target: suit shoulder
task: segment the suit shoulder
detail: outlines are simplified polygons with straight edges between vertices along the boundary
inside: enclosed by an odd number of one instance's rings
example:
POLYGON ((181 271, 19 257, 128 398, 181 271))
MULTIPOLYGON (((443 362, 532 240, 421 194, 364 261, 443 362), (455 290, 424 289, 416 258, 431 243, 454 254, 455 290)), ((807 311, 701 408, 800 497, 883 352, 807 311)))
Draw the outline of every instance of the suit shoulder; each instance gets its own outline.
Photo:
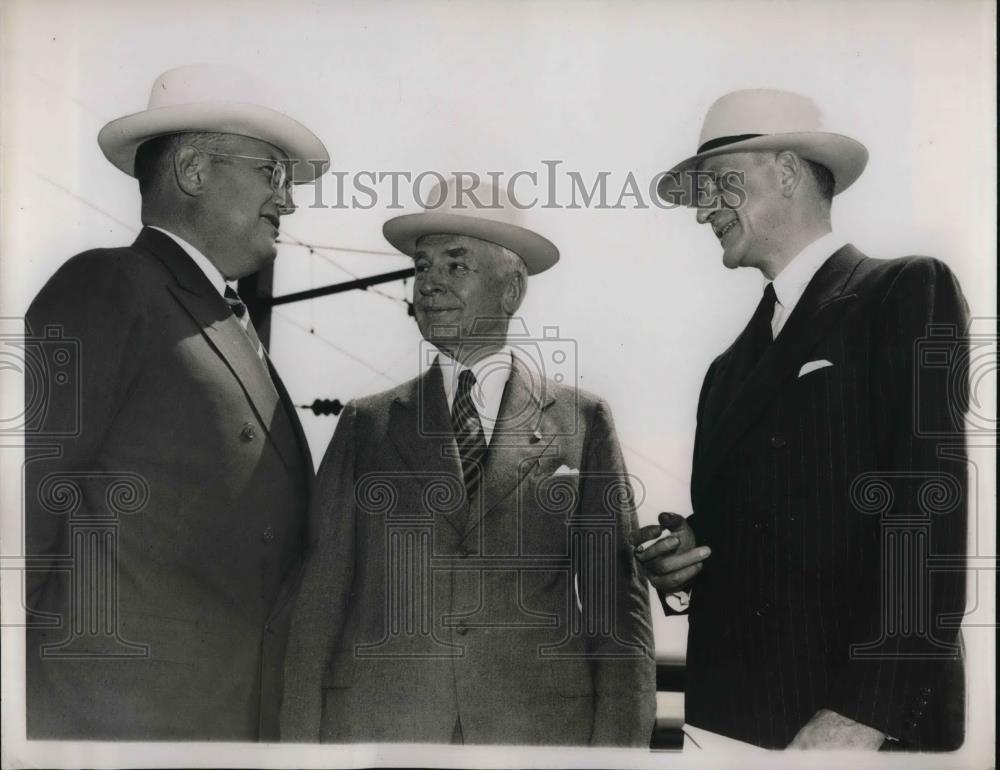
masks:
POLYGON ((413 378, 401 384, 388 389, 356 398, 351 401, 356 413, 381 413, 386 412, 391 404, 397 399, 412 393, 419 378, 413 378))
POLYGON ((129 247, 94 249, 79 253, 66 261, 53 273, 33 300, 28 310, 29 319, 41 323, 88 315, 98 312, 107 315, 140 312, 148 296, 148 287, 163 277, 165 269, 153 256, 129 247))
POLYGON ((950 267, 940 259, 923 255, 909 255, 892 259, 867 258, 864 264, 864 273, 861 277, 860 290, 872 292, 879 298, 886 299, 893 297, 905 298, 920 295, 928 291, 943 289, 961 293, 958 281, 950 267))
POLYGON ((546 379, 545 384, 547 391, 554 399, 556 404, 574 405, 577 411, 589 419, 597 415, 601 415, 610 420, 611 414, 611 409, 606 399, 585 389, 575 386, 559 383, 546 379))
POLYGON ((935 282, 944 278, 954 280, 953 273, 947 264, 938 258, 922 255, 910 255, 889 259, 866 257, 860 272, 862 278, 873 284, 891 284, 898 280, 918 282, 922 281, 935 282))
POLYGON ((60 290, 70 289, 76 294, 80 294, 86 290, 93 290, 116 282, 141 283, 145 277, 162 276, 166 270, 159 261, 151 255, 127 246, 123 247, 91 249, 75 255, 62 264, 48 280, 40 294, 60 290))

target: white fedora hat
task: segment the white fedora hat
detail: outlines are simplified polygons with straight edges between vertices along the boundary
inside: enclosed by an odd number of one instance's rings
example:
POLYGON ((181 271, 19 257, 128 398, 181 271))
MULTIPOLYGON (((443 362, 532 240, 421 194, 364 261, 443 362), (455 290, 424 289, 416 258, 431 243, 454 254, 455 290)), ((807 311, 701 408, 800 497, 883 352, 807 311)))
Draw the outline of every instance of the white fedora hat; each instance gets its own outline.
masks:
POLYGON ((752 89, 732 92, 721 97, 709 108, 702 127, 697 153, 673 167, 658 181, 658 194, 665 202, 692 206, 694 182, 691 172, 705 158, 723 154, 756 151, 794 151, 806 159, 821 164, 830 170, 835 181, 834 194, 842 192, 860 176, 868 161, 868 151, 861 143, 849 137, 825 130, 823 115, 815 103, 805 96, 781 90, 752 89))
POLYGON ((296 183, 309 182, 324 172, 329 164, 329 155, 324 145, 309 129, 283 113, 262 104, 267 98, 265 87, 244 72, 218 65, 187 65, 163 73, 154 82, 146 110, 111 121, 99 131, 98 143, 108 160, 127 174, 133 177, 136 149, 145 141, 163 135, 190 132, 213 132, 235 134, 265 141, 280 149, 290 160, 299 161, 293 164, 292 181, 296 183))
POLYGON ((525 264, 529 275, 537 274, 553 266, 559 259, 558 249, 552 242, 521 224, 522 210, 514 206, 500 188, 480 180, 472 187, 462 185, 459 179, 453 177, 439 181, 427 199, 427 206, 423 212, 399 216, 389 220, 383 226, 383 235, 395 248, 412 257, 416 249, 416 241, 424 235, 437 234, 464 235, 497 244, 517 254, 525 264))

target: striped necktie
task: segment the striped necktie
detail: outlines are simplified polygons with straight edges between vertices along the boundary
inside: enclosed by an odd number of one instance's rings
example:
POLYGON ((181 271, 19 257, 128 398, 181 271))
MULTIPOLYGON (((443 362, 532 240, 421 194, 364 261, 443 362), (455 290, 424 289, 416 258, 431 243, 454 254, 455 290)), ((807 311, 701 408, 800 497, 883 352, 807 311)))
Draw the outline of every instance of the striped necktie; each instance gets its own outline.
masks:
POLYGON ((238 294, 231 286, 227 285, 224 293, 224 297, 231 310, 238 320, 246 333, 250 341, 261 360, 264 361, 264 349, 261 341, 258 336, 250 318, 247 307, 238 294))
POLYGON ((471 370, 465 369, 460 373, 458 390, 452 406, 451 421, 457 444, 463 472, 463 477, 469 501, 473 500, 478 489, 482 474, 482 465, 487 449, 484 431, 472 397, 472 388, 476 381, 475 375, 471 370))

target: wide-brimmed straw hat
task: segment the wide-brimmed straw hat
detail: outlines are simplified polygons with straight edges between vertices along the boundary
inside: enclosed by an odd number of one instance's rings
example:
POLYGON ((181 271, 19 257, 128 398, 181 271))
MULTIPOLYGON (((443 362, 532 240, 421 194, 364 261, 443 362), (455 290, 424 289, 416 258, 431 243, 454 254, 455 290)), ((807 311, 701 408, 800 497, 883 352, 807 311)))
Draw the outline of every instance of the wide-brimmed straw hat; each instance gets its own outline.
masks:
POLYGON ((329 154, 319 138, 299 122, 266 104, 273 104, 264 85, 242 71, 215 65, 187 65, 163 73, 154 82, 146 110, 113 120, 102 128, 98 136, 98 143, 108 160, 127 174, 134 176, 135 151, 145 141, 163 135, 191 132, 214 132, 240 135, 270 143, 283 152, 292 163, 291 179, 294 183, 310 182, 326 171, 329 165, 329 154))
POLYGON ((664 201, 678 205, 693 205, 697 184, 691 172, 705 159, 716 155, 755 151, 794 151, 804 158, 829 168, 834 178, 834 195, 843 192, 860 176, 868 161, 868 151, 860 142, 847 136, 825 130, 824 116, 814 102, 807 97, 787 91, 763 89, 752 89, 732 92, 721 97, 709 108, 702 127, 697 153, 674 166, 659 180, 657 192, 664 201))
POLYGON ((553 266, 559 259, 558 249, 552 242, 522 225, 523 211, 512 204, 500 188, 480 180, 474 186, 462 185, 455 176, 439 182, 426 198, 427 205, 423 212, 399 216, 389 220, 383 226, 383 235, 398 250, 412 257, 416 249, 416 241, 424 235, 439 234, 464 235, 500 245, 517 254, 525 264, 529 275, 537 274, 553 266))

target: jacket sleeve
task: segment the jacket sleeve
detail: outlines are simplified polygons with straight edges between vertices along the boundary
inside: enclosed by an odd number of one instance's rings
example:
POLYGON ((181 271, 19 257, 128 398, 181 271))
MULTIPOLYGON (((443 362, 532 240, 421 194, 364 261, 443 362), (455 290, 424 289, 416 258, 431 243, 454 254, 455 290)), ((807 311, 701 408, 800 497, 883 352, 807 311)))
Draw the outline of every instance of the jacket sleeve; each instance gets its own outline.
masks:
MULTIPOLYGON (((46 481, 68 473, 81 474, 96 470, 102 444, 142 368, 148 324, 145 302, 129 267, 127 251, 89 251, 68 261, 49 280, 30 305, 26 316, 25 347, 27 359, 25 401, 34 417, 26 428, 25 507, 25 553, 34 564, 27 577, 26 599, 29 610, 37 607, 49 581, 58 574, 45 568, 46 560, 68 553, 68 518, 55 489, 46 493, 46 481)), ((80 501, 77 515, 85 515, 88 507, 102 505, 105 491, 92 487, 86 476, 76 475, 74 496, 80 501)))
POLYGON ((281 741, 319 742, 323 704, 323 681, 329 658, 345 616, 354 572, 355 508, 354 488, 357 414, 354 403, 349 403, 340 417, 335 433, 318 472, 309 517, 309 545, 303 569, 302 581, 293 613, 285 664, 284 689, 280 718, 281 741))
MULTIPOLYGON (((696 413, 696 428, 693 455, 691 489, 691 496, 694 509, 691 515, 687 517, 686 521, 693 531, 697 542, 697 505, 695 501, 695 492, 697 481, 695 476, 699 467, 698 459, 704 443, 706 428, 704 416, 706 399, 712 383, 716 362, 714 360, 706 373, 700 390, 696 413)), ((687 615, 693 595, 692 582, 682 589, 669 593, 662 591, 656 591, 664 616, 687 615), (667 600, 674 599, 675 607, 667 600)))
POLYGON ((595 631, 587 638, 594 674, 596 703, 591 745, 615 745, 648 746, 655 718, 655 651, 649 608, 649 590, 639 571, 627 539, 630 532, 638 526, 632 491, 610 412, 604 402, 597 402, 590 419, 581 472, 581 504, 578 514, 584 522, 613 522, 613 533, 608 551, 610 564, 602 564, 602 558, 583 561, 579 578, 582 606, 600 613, 598 618, 589 618, 585 612, 582 623, 595 631), (587 570, 597 570, 597 574, 587 574, 587 570))
POLYGON ((941 723, 963 696, 951 685, 949 672, 960 668, 958 629, 965 608, 965 561, 968 500, 964 417, 968 404, 968 308, 956 279, 944 264, 928 258, 907 259, 884 295, 876 315, 872 361, 876 468, 856 481, 851 503, 865 520, 865 554, 876 555, 860 563, 862 592, 852 604, 853 645, 850 658, 826 707, 917 748, 926 743, 928 730, 941 732, 941 723))

